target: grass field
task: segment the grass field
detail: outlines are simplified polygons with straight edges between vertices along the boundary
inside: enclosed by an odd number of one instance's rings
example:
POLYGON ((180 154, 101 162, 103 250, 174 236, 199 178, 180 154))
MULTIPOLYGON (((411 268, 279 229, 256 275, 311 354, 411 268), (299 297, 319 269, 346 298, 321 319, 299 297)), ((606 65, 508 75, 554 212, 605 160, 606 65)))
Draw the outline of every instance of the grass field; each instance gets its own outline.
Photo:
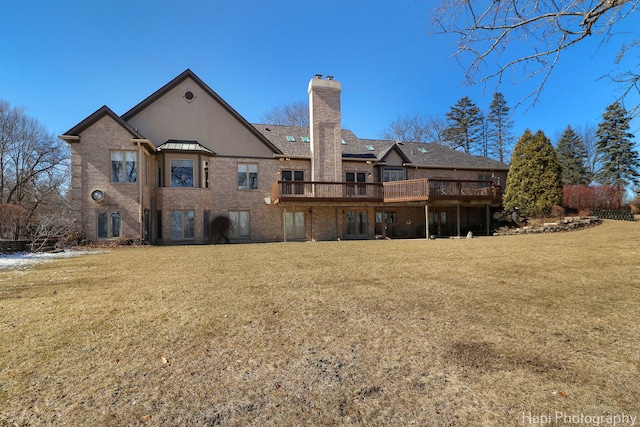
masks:
POLYGON ((131 425, 201 425, 240 426, 244 425, 499 426, 542 425, 543 415, 553 417, 547 425, 587 425, 584 417, 601 417, 600 426, 618 416, 640 417, 640 223, 606 221, 598 227, 569 233, 465 239, 321 242, 113 249, 108 253, 51 261, 34 267, 0 271, 0 425, 126 426, 131 425), (556 412, 573 418, 555 420, 556 412))

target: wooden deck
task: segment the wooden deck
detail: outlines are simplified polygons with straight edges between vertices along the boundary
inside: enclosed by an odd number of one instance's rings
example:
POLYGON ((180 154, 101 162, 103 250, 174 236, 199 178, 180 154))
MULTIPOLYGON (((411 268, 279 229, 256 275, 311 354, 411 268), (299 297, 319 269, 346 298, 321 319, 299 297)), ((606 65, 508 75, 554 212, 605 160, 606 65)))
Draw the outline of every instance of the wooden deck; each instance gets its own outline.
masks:
POLYGON ((363 183, 292 181, 279 181, 273 184, 272 201, 273 205, 289 202, 330 202, 334 203, 353 202, 395 203, 404 202, 424 202, 433 200, 466 201, 474 201, 488 203, 500 203, 502 196, 501 188, 492 181, 433 179, 417 179, 379 183, 363 183))

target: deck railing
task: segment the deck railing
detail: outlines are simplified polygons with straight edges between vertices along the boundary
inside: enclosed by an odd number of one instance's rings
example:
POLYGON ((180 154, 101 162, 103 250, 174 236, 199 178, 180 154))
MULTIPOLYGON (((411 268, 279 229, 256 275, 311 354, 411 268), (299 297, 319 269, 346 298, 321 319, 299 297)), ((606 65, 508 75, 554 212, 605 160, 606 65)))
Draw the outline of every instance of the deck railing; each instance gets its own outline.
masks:
POLYGON ((441 200, 476 200, 499 201, 501 197, 501 188, 492 181, 464 180, 436 179, 417 179, 380 183, 323 182, 301 181, 279 181, 273 184, 272 199, 273 203, 297 201, 342 201, 391 202, 441 200))
POLYGON ((384 202, 390 202, 432 200, 463 199, 489 200, 493 201, 501 199, 501 191, 500 186, 496 185, 493 181, 471 180, 433 179, 418 179, 412 180, 384 182, 384 202))
POLYGON ((303 200, 326 201, 334 201, 354 199, 360 201, 377 201, 382 202, 383 198, 383 188, 382 183, 355 183, 333 182, 290 181, 277 181, 273 187, 272 201, 298 201, 303 200))

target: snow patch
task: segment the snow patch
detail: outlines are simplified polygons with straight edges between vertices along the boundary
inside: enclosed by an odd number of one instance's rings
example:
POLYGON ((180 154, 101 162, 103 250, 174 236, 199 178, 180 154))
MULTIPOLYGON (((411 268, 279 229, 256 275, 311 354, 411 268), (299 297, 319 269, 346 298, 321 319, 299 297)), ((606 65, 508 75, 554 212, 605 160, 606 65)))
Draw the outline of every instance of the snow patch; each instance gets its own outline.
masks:
POLYGON ((4 254, 0 255, 0 270, 19 268, 32 265, 54 259, 67 258, 86 255, 108 253, 108 251, 86 250, 64 250, 66 251, 51 253, 35 253, 21 252, 9 254, 4 254))

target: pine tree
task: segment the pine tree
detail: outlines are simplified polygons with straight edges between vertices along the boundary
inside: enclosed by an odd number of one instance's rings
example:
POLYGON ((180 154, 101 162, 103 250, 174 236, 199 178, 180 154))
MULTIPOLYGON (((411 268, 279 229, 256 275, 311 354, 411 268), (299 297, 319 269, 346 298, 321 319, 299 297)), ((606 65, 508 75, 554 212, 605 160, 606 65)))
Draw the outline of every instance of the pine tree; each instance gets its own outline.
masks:
POLYGON ((587 185, 590 181, 586 163, 587 159, 587 150, 581 139, 575 131, 569 125, 563 133, 558 143, 556 151, 562 172, 562 185, 587 185))
POLYGON ((488 156, 503 162, 508 159, 513 139, 512 131, 513 123, 509 116, 510 109, 507 105, 505 98, 500 92, 496 92, 490 105, 490 109, 487 118, 487 132, 488 156))
POLYGON ((561 170, 556 153, 548 138, 540 130, 534 135, 527 129, 515 145, 511 159, 511 165, 507 180, 503 201, 505 210, 512 212, 518 210, 523 216, 540 216, 550 214, 553 206, 562 204, 561 170))
POLYGON ((599 124, 596 133, 597 140, 596 144, 597 154, 600 165, 595 177, 597 181, 604 185, 612 185, 624 187, 632 183, 636 185, 640 184, 640 160, 637 152, 633 148, 631 140, 635 135, 629 133, 630 123, 630 118, 626 110, 618 101, 607 107, 602 120, 599 124))
POLYGON ((482 134, 484 123, 484 118, 480 109, 468 97, 464 97, 457 102, 446 115, 448 123, 443 133, 445 139, 449 145, 456 149, 460 148, 467 154, 474 154, 481 151, 483 146, 482 138, 482 134))

